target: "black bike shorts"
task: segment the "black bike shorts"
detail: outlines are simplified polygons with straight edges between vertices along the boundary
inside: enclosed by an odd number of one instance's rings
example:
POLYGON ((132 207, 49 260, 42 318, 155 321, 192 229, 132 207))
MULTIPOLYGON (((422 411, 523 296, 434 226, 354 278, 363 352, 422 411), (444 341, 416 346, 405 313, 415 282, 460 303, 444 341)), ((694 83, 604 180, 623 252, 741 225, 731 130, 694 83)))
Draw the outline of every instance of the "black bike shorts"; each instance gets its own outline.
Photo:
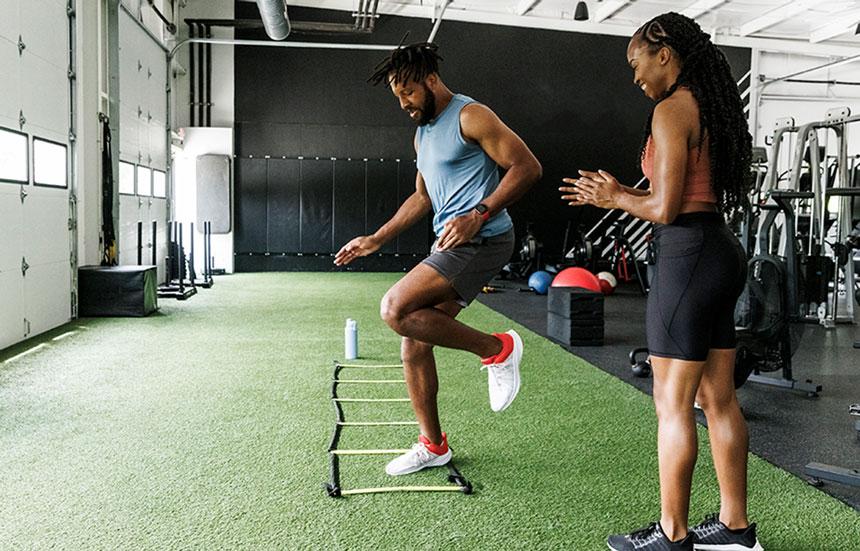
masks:
POLYGON ((647 301, 647 341, 650 355, 692 361, 705 361, 710 349, 732 349, 736 346, 734 311, 738 299, 745 285, 747 269, 746 255, 740 243, 727 226, 721 214, 712 211, 679 214, 671 224, 656 226, 653 233, 656 250, 656 264, 647 301))

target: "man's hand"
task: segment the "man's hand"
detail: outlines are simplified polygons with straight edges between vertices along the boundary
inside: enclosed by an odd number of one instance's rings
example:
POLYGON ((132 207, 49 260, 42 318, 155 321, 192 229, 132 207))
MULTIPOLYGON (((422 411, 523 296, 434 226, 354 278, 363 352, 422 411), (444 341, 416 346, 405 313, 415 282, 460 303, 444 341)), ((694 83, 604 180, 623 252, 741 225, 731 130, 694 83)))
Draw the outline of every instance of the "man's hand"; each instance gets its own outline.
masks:
POLYGON ((373 253, 381 247, 382 243, 377 240, 372 236, 359 236, 350 241, 339 250, 335 257, 334 263, 339 266, 348 264, 358 257, 366 256, 373 253))
POLYGON ((452 249, 467 242, 474 237, 480 229, 484 222, 480 214, 473 210, 466 214, 452 219, 446 223, 442 232, 439 237, 436 247, 437 250, 445 250, 452 249))

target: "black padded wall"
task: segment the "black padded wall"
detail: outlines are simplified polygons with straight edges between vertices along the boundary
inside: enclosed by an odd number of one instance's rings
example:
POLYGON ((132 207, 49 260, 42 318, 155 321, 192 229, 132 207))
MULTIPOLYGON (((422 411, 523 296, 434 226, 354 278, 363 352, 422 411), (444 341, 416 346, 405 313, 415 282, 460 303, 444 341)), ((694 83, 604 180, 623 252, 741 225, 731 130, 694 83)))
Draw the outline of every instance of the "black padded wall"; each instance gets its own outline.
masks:
POLYGON ((365 234, 369 232, 366 220, 367 213, 366 164, 363 160, 345 159, 334 161, 334 172, 336 180, 343 181, 343 185, 337 185, 334 190, 335 198, 335 203, 338 207, 333 226, 335 244, 346 243, 355 236, 365 234))
MULTIPOLYGON (((260 211, 238 197, 244 190, 260 201, 258 174, 243 162, 260 162, 259 157, 306 159, 332 159, 330 169, 313 168, 314 188, 304 191, 305 170, 301 170, 299 214, 295 205, 262 207, 267 216, 291 221, 301 220, 299 248, 294 237, 286 251, 271 249, 252 252, 325 254, 327 242, 333 252, 354 235, 374 232, 414 190, 415 160, 413 141, 415 127, 388 90, 365 83, 385 52, 311 49, 235 47, 236 106, 237 269, 316 269, 329 265, 320 260, 241 260, 249 233, 261 231, 259 220, 244 220, 243 211, 256 216, 260 211), (322 182, 330 176, 335 183, 327 190, 322 182), (305 238, 306 231, 314 231, 314 238, 305 238), (246 173, 250 180, 247 186, 241 180, 246 173), (365 180, 361 185, 362 164, 365 180)), ((597 220, 603 213, 589 207, 569 208, 561 203, 557 189, 562 177, 574 175, 577 168, 603 168, 630 186, 641 178, 637 158, 642 128, 652 104, 632 82, 632 72, 626 62, 627 37, 619 37, 444 21, 435 41, 440 45, 442 79, 453 91, 467 94, 489 106, 522 137, 543 164, 545 178, 510 210, 519 237, 531 221, 548 254, 560 254, 566 225, 597 220)), ((372 36, 294 36, 294 40, 397 44, 408 30, 410 41, 425 40, 432 28, 428 20, 382 15, 372 36)), ((428 251, 432 236, 428 219, 383 248, 386 261, 359 260, 358 269, 408 269, 428 251)), ((295 7, 290 9, 291 20, 352 22, 349 13, 295 7)), ((749 49, 724 48, 738 80, 750 67, 749 49)), ((254 3, 236 2, 236 18, 260 18, 254 3)), ((266 39, 262 31, 237 31, 237 37, 266 39)), ((256 243, 264 243, 268 237, 258 237, 256 243)), ((262 225, 272 231, 272 221, 262 225)))
POLYGON ((236 251, 249 252, 264 252, 268 245, 268 162, 263 159, 249 159, 237 158, 235 165, 235 205, 236 223, 234 238, 234 247, 236 251))
MULTIPOLYGON (((368 198, 366 219, 368 232, 372 232, 386 222, 397 209, 398 205, 398 163, 393 163, 372 159, 367 164, 367 194, 368 198)), ((397 241, 390 241, 379 250, 383 253, 396 253, 397 241)))
POLYGON ((267 207, 266 214, 267 230, 265 235, 267 239, 265 246, 261 244, 253 248, 248 252, 263 252, 267 251, 288 252, 297 252, 302 250, 302 227, 300 215, 301 195, 302 162, 296 159, 270 159, 265 161, 267 169, 267 194, 265 202, 267 207))
MULTIPOLYGON (((274 270, 331 269, 331 255, 353 237, 370 233, 386 222, 397 209, 414 190, 416 174, 415 162, 384 159, 280 158, 236 158, 236 231, 234 240, 238 271, 274 270)), ((426 255, 431 238, 428 217, 382 247, 380 259, 363 260, 358 269, 395 270, 408 269, 426 255)))

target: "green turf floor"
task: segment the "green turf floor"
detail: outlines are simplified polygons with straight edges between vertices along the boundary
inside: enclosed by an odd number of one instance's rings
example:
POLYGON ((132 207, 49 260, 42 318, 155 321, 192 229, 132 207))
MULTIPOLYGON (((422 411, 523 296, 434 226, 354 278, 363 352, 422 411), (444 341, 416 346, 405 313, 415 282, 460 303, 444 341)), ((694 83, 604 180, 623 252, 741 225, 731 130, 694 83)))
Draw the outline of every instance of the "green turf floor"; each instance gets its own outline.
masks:
MULTIPOLYGON (((524 338, 523 387, 510 409, 498 415, 489 410, 485 374, 467 353, 439 349, 440 411, 458 466, 476 486, 475 494, 388 494, 329 499, 321 488, 330 473, 327 449, 335 417, 329 398, 332 360, 342 356, 344 318, 357 318, 362 362, 398 361, 399 339, 379 320, 378 302, 397 274, 337 274, 261 274, 228 276, 183 304, 162 300, 160 313, 144 319, 90 319, 71 323, 35 341, 47 344, 35 353, 5 361, 33 346, 32 341, 0 353, 0 548, 5 549, 429 549, 603 549, 606 534, 638 528, 659 516, 654 413, 651 398, 477 303, 462 313, 462 320, 486 330, 517 329, 524 338)), ((860 514, 755 456, 750 463, 750 510, 766 549, 791 551, 860 549, 860 514)), ((341 465, 344 488, 391 484, 446 484, 443 468, 392 481, 382 473, 386 457, 344 458, 341 465)), ((416 437, 415 427, 345 428, 341 447, 408 447, 416 437)), ((704 428, 691 505, 694 521, 717 508, 719 498, 704 428)), ((409 404, 346 405, 347 420, 412 420, 409 404)), ((404 387, 343 389, 341 396, 406 396, 404 387)))

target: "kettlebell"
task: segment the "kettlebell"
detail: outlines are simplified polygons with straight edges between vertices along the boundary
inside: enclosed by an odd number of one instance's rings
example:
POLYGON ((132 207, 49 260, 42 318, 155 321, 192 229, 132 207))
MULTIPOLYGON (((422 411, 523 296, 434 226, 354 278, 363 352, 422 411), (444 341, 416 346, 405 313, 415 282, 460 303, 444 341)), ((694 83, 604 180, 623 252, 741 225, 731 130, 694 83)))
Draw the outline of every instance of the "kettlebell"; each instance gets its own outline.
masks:
POLYGON ((650 376, 651 372, 651 365, 648 356, 648 348, 635 348, 630 352, 629 357, 632 373, 633 371, 634 376, 644 378, 650 376), (637 359, 637 356, 642 354, 646 355, 644 359, 637 359))

